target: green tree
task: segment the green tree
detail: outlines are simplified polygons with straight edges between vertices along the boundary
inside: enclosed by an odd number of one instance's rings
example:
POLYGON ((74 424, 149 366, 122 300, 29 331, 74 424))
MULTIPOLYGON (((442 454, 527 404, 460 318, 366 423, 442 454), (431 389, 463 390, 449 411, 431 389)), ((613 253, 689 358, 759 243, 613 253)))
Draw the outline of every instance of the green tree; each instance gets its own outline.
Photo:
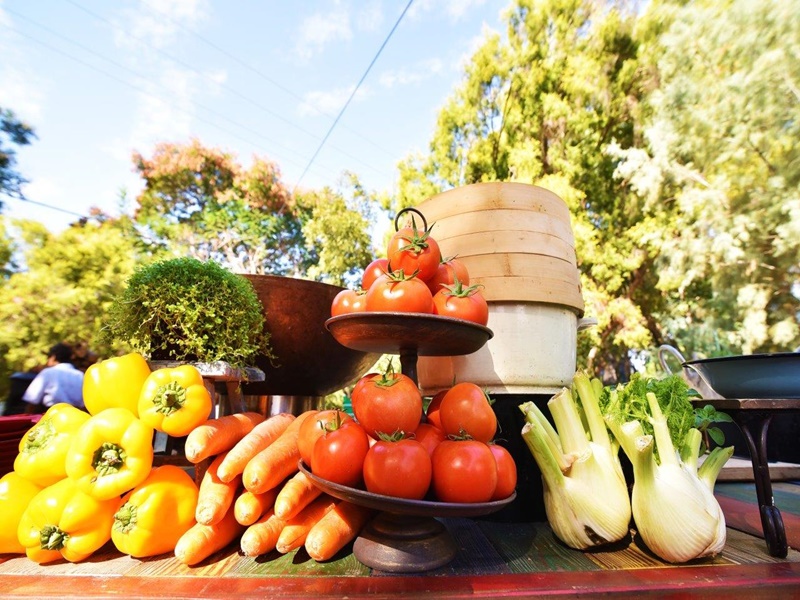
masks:
POLYGON ((603 151, 613 143, 625 149, 637 145, 639 109, 646 74, 640 71, 634 34, 635 18, 632 3, 579 0, 513 1, 506 14, 508 27, 505 38, 492 34, 474 55, 467 68, 464 80, 440 113, 428 158, 412 157, 402 164, 398 208, 417 203, 428 195, 452 187, 484 181, 517 181, 545 186, 560 195, 571 208, 587 312, 598 319, 600 325, 582 336, 581 358, 587 358, 593 368, 624 376, 630 371, 630 350, 651 345, 657 325, 648 318, 661 299, 655 290, 654 257, 646 240, 656 223, 642 211, 638 197, 612 177, 617 160, 603 151))
POLYGON ((306 273, 310 278, 338 285, 357 287, 363 270, 375 256, 369 229, 377 214, 377 201, 363 188, 354 174, 347 172, 342 189, 335 191, 328 187, 303 193, 300 202, 305 206, 311 206, 310 218, 304 223, 303 232, 306 249, 314 261, 306 273))
POLYGON ((674 216, 669 235, 663 238, 659 260, 657 286, 669 299, 661 318, 667 329, 664 334, 690 352, 712 355, 790 350, 800 345, 800 196, 800 11, 799 0, 732 0, 725 2, 654 2, 642 21, 643 57, 661 85, 648 97, 645 149, 618 153, 624 159, 616 173, 649 204, 669 204, 674 216))
POLYGON ((13 259, 15 248, 15 244, 8 229, 7 221, 4 217, 0 216, 0 288, 15 269, 15 265, 13 259))
POLYGON ((31 221, 15 221, 21 236, 27 270, 13 273, 0 289, 0 352, 5 360, 1 381, 7 382, 9 373, 42 364, 46 358, 42 353, 57 341, 84 342, 101 356, 108 356, 123 348, 112 348, 100 344, 99 333, 104 324, 104 317, 114 297, 120 294, 133 270, 137 254, 125 219, 117 220, 78 222, 59 234, 52 234, 41 224, 31 221))
MULTIPOLYGON (((12 111, 0 107, 0 196, 5 195, 15 197, 21 197, 20 186, 27 181, 16 171, 16 153, 13 146, 21 146, 29 144, 36 136, 32 128, 24 122, 20 121, 12 111)), ((0 202, 0 210, 2 207, 2 202, 0 202)))
POLYGON ((666 341, 676 342, 690 352, 720 354, 787 349, 799 345, 798 316, 800 207, 798 203, 800 103, 800 1, 652 1, 642 16, 636 2, 573 0, 515 0, 507 10, 507 35, 491 35, 472 57, 462 83, 440 113, 428 157, 412 156, 401 164, 397 207, 413 205, 434 192, 479 181, 509 180, 543 185, 560 195, 570 207, 587 313, 598 318, 599 325, 579 337, 579 359, 611 378, 628 376, 632 358, 666 341))
POLYGON ((208 148, 196 140, 186 145, 170 143, 158 144, 150 160, 136 153, 133 161, 146 185, 138 198, 135 219, 145 240, 174 254, 191 256, 204 260, 213 259, 236 272, 300 276, 342 281, 350 270, 361 265, 362 244, 369 225, 363 217, 363 198, 369 205, 372 201, 351 178, 351 201, 346 201, 341 191, 303 192, 293 196, 281 181, 278 167, 271 162, 256 156, 248 169, 243 168, 234 156, 218 149, 208 148), (354 246, 345 250, 343 243, 348 239, 354 246))

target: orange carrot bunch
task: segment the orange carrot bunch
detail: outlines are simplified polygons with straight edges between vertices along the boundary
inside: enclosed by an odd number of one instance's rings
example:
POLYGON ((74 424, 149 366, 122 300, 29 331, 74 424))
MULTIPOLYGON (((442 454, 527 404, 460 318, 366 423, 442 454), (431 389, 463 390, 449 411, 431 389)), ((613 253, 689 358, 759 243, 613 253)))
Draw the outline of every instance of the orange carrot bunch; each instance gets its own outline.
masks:
POLYGON ((175 556, 184 564, 195 565, 238 540, 243 554, 254 557, 275 551, 285 553, 304 547, 312 558, 318 561, 329 560, 357 536, 374 511, 329 496, 321 492, 298 467, 300 456, 298 441, 301 424, 319 412, 312 410, 297 416, 283 413, 266 418, 257 413, 242 413, 208 420, 189 434, 186 441, 186 456, 192 463, 209 462, 199 487, 195 526, 185 533, 175 548, 175 556))

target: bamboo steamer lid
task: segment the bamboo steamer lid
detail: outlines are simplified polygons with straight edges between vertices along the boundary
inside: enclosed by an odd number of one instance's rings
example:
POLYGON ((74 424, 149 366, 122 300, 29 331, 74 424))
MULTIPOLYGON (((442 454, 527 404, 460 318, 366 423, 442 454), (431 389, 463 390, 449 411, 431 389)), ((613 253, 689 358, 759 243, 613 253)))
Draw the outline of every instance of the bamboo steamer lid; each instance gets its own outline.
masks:
POLYGON ((532 211, 553 216, 569 224, 570 220, 569 209, 560 197, 545 188, 522 183, 491 182, 473 184, 452 189, 436 195, 426 200, 417 207, 431 223, 455 214, 502 209, 532 211))
POLYGON ((438 242, 444 257, 457 256, 465 265, 470 275, 470 284, 481 284, 486 301, 539 302, 567 306, 582 315, 584 308, 569 210, 564 201, 551 191, 533 185, 518 183, 493 182, 474 184, 453 189, 427 199, 416 207, 427 220, 432 237, 438 242))
POLYGON ((490 216, 486 211, 478 210, 445 217, 432 221, 425 215, 429 222, 431 234, 436 239, 448 239, 477 232, 498 232, 521 231, 544 234, 555 237, 574 248, 574 238, 570 222, 543 212, 528 211, 517 209, 506 209, 498 208, 491 211, 490 216))

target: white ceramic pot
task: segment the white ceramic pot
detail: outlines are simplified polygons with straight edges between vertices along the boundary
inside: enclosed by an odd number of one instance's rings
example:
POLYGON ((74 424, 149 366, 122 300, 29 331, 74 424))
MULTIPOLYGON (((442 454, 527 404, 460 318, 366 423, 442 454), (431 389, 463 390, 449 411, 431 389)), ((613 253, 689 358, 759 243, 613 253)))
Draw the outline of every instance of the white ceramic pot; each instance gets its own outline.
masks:
POLYGON ((554 304, 501 302, 489 304, 489 326, 494 335, 483 348, 473 354, 448 357, 419 357, 417 364, 418 381, 423 394, 432 395, 459 382, 473 382, 491 393, 514 394, 553 394, 571 383, 576 370, 577 333, 595 323, 595 319, 580 319, 574 309, 554 304))

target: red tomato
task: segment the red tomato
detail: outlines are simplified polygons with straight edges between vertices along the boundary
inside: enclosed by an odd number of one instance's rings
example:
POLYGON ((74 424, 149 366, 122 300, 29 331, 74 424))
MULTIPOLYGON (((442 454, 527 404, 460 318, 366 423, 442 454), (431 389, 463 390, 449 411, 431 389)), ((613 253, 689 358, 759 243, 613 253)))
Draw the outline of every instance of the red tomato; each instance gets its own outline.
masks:
POLYGON ((359 424, 353 421, 340 423, 338 428, 328 430, 318 438, 313 448, 310 468, 314 474, 324 479, 347 486, 356 487, 361 483, 364 458, 369 450, 369 442, 367 434, 359 424))
POLYGON ((488 303, 475 285, 464 289, 459 283, 452 288, 443 288, 433 296, 434 314, 468 320, 485 326, 488 322, 488 303))
POLYGON ((433 396, 426 410, 426 415, 427 421, 441 430, 442 426, 439 411, 440 410, 441 402, 448 390, 442 390, 433 396))
POLYGON ((505 448, 496 444, 490 444, 489 446, 496 460, 498 473, 497 486, 494 494, 491 500, 501 500, 507 498, 514 492, 517 482, 517 470, 515 462, 509 451, 505 448))
POLYGON ((353 390, 352 399, 353 410, 356 418, 370 436, 378 438, 380 433, 391 434, 400 431, 409 434, 416 431, 422 416, 422 397, 416 385, 411 378, 403 374, 388 372, 384 375, 369 380, 361 387, 353 390))
POLYGON ((350 395, 351 403, 351 407, 354 414, 356 405, 363 396, 363 392, 362 388, 370 381, 373 379, 382 377, 380 373, 375 372, 369 373, 363 376, 356 382, 350 395))
POLYGON ((332 301, 331 312, 332 317, 344 314, 356 312, 362 312, 366 310, 366 293, 362 291, 357 291, 349 289, 344 289, 337 294, 332 301))
POLYGON ((325 432, 326 428, 332 427, 336 427, 337 418, 340 423, 342 423, 354 420, 348 414, 342 411, 334 410, 322 410, 307 419, 302 423, 298 433, 298 439, 297 443, 301 458, 306 465, 310 467, 315 443, 325 432))
POLYGON ((431 459, 423 444, 413 439, 401 439, 397 441, 379 440, 371 447, 364 460, 363 467, 363 476, 366 487, 369 492, 395 497, 420 500, 426 495, 430 486, 432 472, 431 459))
POLYGON ((420 423, 415 432, 414 433, 414 438, 425 447, 430 456, 438 445, 438 444, 445 440, 446 436, 440 428, 428 423, 420 423))
POLYGON ((474 383, 463 382, 455 385, 443 397, 439 411, 442 428, 446 435, 461 436, 465 434, 476 440, 486 443, 494 437, 497 427, 497 419, 488 398, 482 389, 474 383))
POLYGON ((374 281, 381 275, 385 274, 390 271, 388 258, 380 258, 371 262, 366 268, 362 276, 362 282, 361 286, 363 290, 368 290, 374 281))
POLYGON ((427 281, 435 275, 441 260, 441 253, 438 243, 425 231, 420 231, 413 227, 404 227, 397 231, 389 241, 387 249, 387 257, 393 270, 401 270, 408 276, 416 273, 420 280, 427 281))
POLYGON ((444 502, 474 503, 491 501, 497 485, 497 465, 493 454, 487 444, 473 440, 445 440, 438 445, 432 456, 432 485, 437 499, 444 502))
POLYGON ((425 313, 429 314, 433 312, 433 301, 430 291, 423 281, 415 277, 396 279, 394 275, 382 275, 372 284, 366 294, 366 310, 377 312, 398 312, 425 313))
POLYGON ((448 259, 442 259, 437 268, 436 272, 432 278, 426 282, 433 295, 434 295, 445 286, 454 285, 457 279, 463 286, 468 286, 469 282, 469 275, 466 267, 463 262, 453 257, 448 259))

